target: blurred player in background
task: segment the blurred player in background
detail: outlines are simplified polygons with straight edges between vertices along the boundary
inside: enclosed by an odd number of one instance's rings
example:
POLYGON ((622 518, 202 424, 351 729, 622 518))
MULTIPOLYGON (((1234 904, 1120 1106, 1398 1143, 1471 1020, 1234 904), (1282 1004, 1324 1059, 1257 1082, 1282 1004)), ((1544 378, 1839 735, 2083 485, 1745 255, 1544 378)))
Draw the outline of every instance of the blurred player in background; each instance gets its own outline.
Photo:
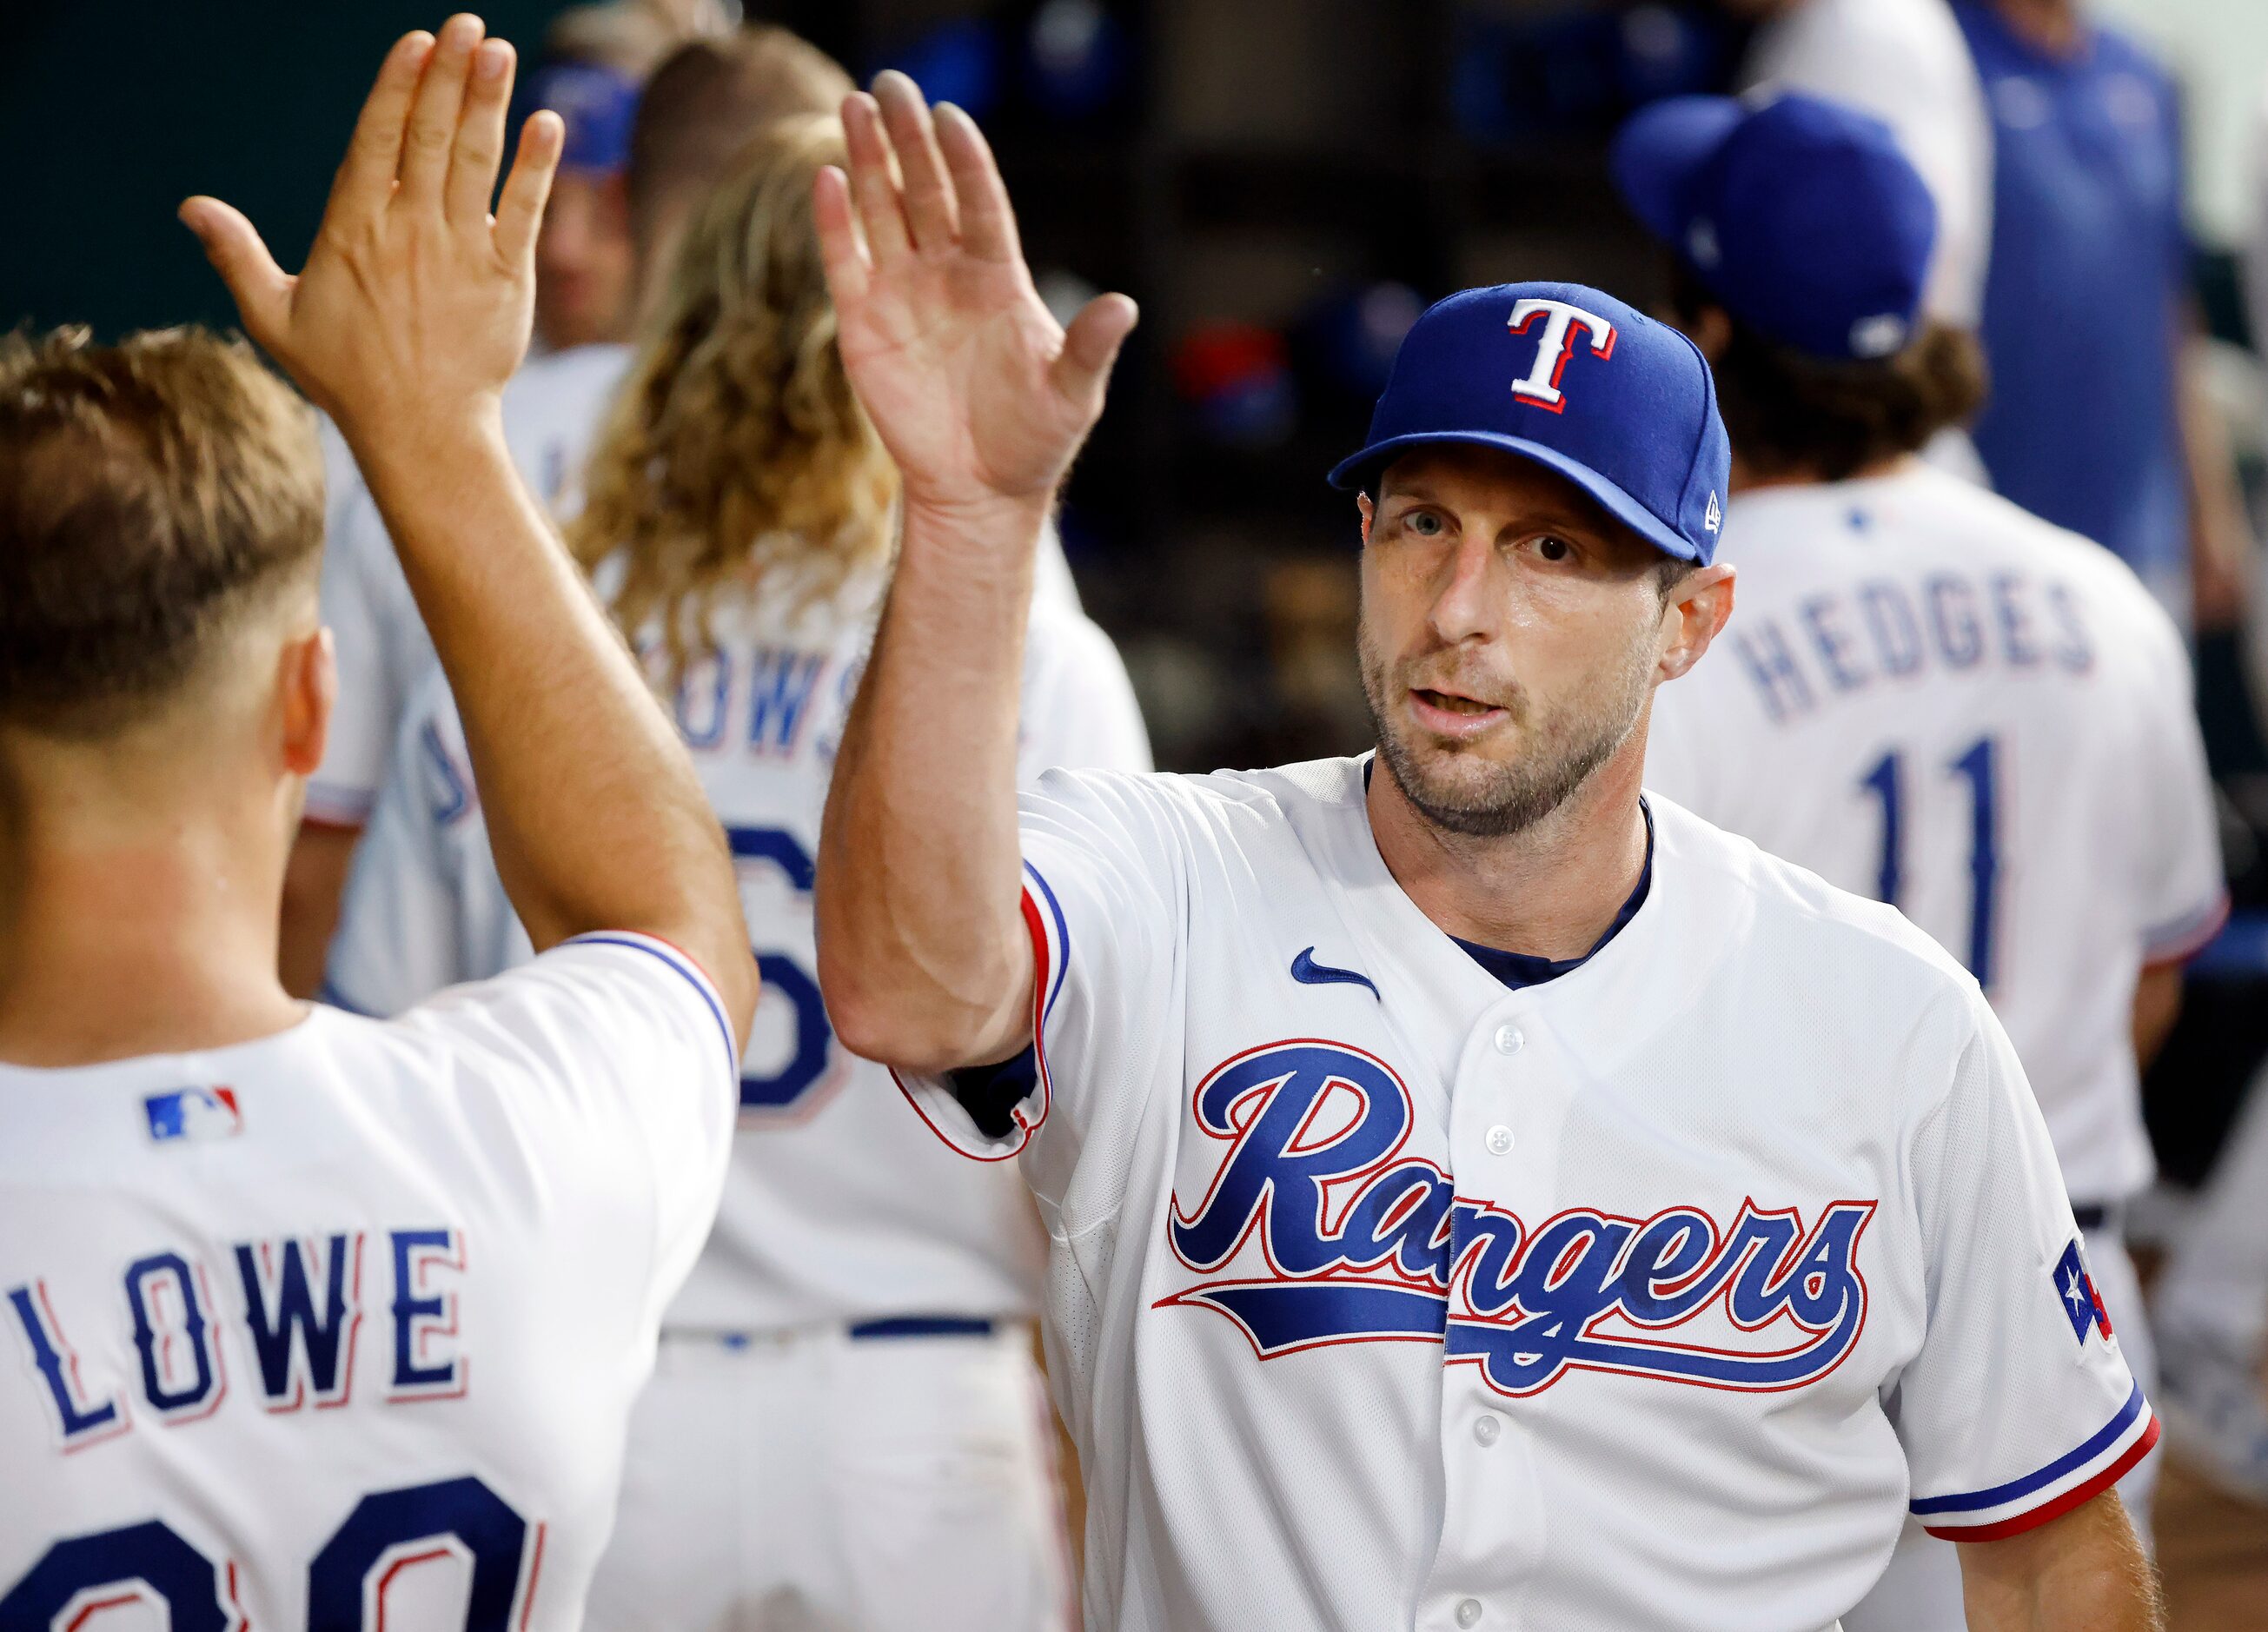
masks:
MULTIPOLYGON (((418 616, 379 510, 350 472, 332 489, 321 600, 338 651, 339 701, 323 762, 309 786, 306 820, 286 880, 280 958, 287 989, 305 996, 316 993, 352 852, 375 798, 411 695, 433 668, 431 643, 418 616)), ((684 45, 653 73, 654 96, 642 103, 630 133, 626 198, 641 289, 655 286, 650 273, 691 210, 722 173, 726 155, 767 121, 786 114, 832 110, 850 83, 824 54, 782 28, 755 26, 684 45)), ((583 460, 630 357, 627 345, 592 342, 530 360, 504 393, 504 430, 517 469, 556 516, 572 512, 583 460)), ((593 8, 604 17, 639 8, 593 8)))
POLYGON ((546 33, 542 61, 523 85, 522 107, 557 111, 566 128, 566 143, 539 240, 535 334, 542 349, 558 350, 622 340, 630 324, 635 254, 628 178, 632 127, 643 86, 657 68, 692 34, 721 33, 725 19, 714 5, 670 6, 637 0, 615 0, 610 4, 576 6, 560 14, 546 33))
MULTIPOLYGON (((1658 103, 1617 138, 1614 173, 1634 212, 1678 258, 1677 319, 1713 361, 1734 452, 1726 551, 1740 568, 1740 616, 1712 658, 1657 700, 1647 785, 1845 888, 1897 905, 1970 967, 2001 1015, 2045 1115, 2110 1318, 2146 1387, 2153 1372, 2139 1290, 2120 1233, 2120 1209, 2155 1171, 2141 1115, 2138 1062, 2161 1042, 2179 1003, 2180 962, 2216 931, 2227 906, 2213 803, 2183 641, 2164 614, 2116 556, 1913 458, 1932 433, 1973 410, 1984 383, 1973 338, 1923 315, 1934 214, 1927 189, 1884 125, 1838 105, 1791 93, 1755 110, 1719 98, 1658 103)), ((1845 1624, 1851 1632, 1925 1632, 1963 1624, 1955 1548, 1911 1530, 1889 1577, 1845 1624)), ((2148 1517, 2146 1460, 2121 1483, 2139 1522, 2148 1517)))
MULTIPOLYGON (((1938 232, 1923 300, 1929 316, 1958 329, 1974 330, 1982 314, 1992 230, 1993 161, 1992 132, 1977 74, 1948 0, 1728 0, 1729 9, 1761 18, 1739 77, 1744 89, 1774 86, 1812 93, 1872 114, 1891 127, 1902 149, 1927 184, 1937 208, 1938 232)), ((1962 425, 1954 424, 1940 431, 1928 451, 1933 461, 1972 479, 1984 480, 1984 468, 1962 425)))
MULTIPOLYGON (((2213 1167, 2193 1215, 2183 1220, 2153 1290, 2169 1447, 2158 1496, 2159 1549, 2174 1627, 2250 1632, 2268 1628, 2268 1072, 2262 1072, 2213 1167)), ((2268 343, 2268 95, 2263 98, 2255 143, 2255 219, 2244 268, 2255 343, 2268 343)), ((2255 576, 2255 608, 2268 577, 2255 576)), ((2255 644, 2255 685, 2263 652, 2255 644)))
MULTIPOLYGON (((1009 1630, 1062 1626, 1070 1591, 1049 1417, 1030 1341, 1040 1295, 1041 1231, 1012 1172, 960 1162, 911 1117, 882 1071, 836 1045, 813 975, 812 871, 831 766, 892 561, 897 477, 844 379, 809 208, 814 174, 843 158, 839 123, 828 115, 773 124, 699 210, 652 302, 631 370, 592 458, 585 505, 567 530, 571 544, 674 698, 676 717, 739 858, 767 989, 741 1082, 741 1129, 725 1210, 703 1261, 668 1318, 659 1372, 634 1423, 621 1524, 592 1605, 594 1628, 725 1628, 749 1623, 1009 1630)), ((389 1013, 446 983, 519 965, 530 952, 495 871, 458 724, 443 694, 414 710, 350 884, 329 974, 342 1002, 389 1013)), ((1025 778, 1059 763, 1146 770, 1147 746, 1128 682, 1108 639, 1079 613, 1042 604, 1031 620, 1020 739, 1025 778)))
POLYGON ((320 756, 334 679, 316 603, 320 469, 309 412, 241 346, 180 329, 99 349, 68 333, 0 351, 0 1325, 20 1363, 0 1372, 0 1627, 48 1628, 122 1618, 181 1629, 456 1624, 571 1632, 612 1518, 629 1410, 651 1368, 659 1316, 699 1249, 725 1176, 737 1056, 758 989, 722 840, 676 739, 509 464, 496 403, 529 337, 536 228, 562 134, 549 114, 530 122, 491 220, 512 54, 464 16, 398 44, 379 75, 303 273, 287 279, 243 217, 210 198, 183 207, 254 334, 344 430, 387 513, 466 713, 503 869, 541 955, 526 968, 379 1024, 291 1000, 275 974, 276 901, 303 783, 320 756))
POLYGON ((2163 68, 2123 34, 2088 21, 2077 0, 1955 0, 1995 126, 1992 244, 1981 330, 1993 388, 1973 435, 1996 489, 2037 515, 2105 545, 2133 568, 2183 629, 2223 629, 2238 621, 2251 541, 2224 433, 2191 373, 2194 366, 2178 92, 2163 68))

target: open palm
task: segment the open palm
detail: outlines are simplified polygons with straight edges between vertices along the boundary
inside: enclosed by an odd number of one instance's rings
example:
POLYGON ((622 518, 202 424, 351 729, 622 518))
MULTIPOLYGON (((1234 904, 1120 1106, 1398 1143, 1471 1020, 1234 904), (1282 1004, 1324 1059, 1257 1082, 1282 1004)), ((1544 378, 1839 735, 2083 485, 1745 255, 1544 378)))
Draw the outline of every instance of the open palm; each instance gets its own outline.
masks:
POLYGON ((422 422, 451 425, 494 401, 519 363, 528 340, 534 276, 534 246, 563 136, 556 114, 532 118, 492 217, 489 207, 503 153, 515 58, 505 41, 486 38, 480 18, 460 13, 434 35, 406 34, 387 55, 364 108, 303 273, 286 276, 242 213, 209 196, 188 201, 181 217, 198 235, 236 301, 245 327, 367 453, 364 433, 408 437, 422 422))
POLYGON ((972 120, 950 105, 932 113, 910 79, 885 73, 872 97, 851 97, 843 107, 850 175, 829 169, 819 179, 814 209, 838 316, 840 348, 850 381, 903 475, 908 504, 956 510, 1049 499, 1100 413, 1111 364, 1136 316, 1132 302, 1115 294, 1094 300, 1065 331, 1041 303, 1021 255, 1012 214, 990 150, 972 120))

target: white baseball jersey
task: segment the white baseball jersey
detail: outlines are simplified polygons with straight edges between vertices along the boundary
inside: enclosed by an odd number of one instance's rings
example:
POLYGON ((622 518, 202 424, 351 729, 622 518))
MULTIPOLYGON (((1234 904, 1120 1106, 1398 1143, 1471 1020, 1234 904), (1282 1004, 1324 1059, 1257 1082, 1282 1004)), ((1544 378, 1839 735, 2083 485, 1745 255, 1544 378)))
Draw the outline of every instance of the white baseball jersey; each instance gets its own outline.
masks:
MULTIPOLYGON (((672 1329, 732 1332, 912 1315, 1013 1316, 1035 1313, 1042 1245, 1014 1177, 956 1162, 910 1121, 881 1069, 854 1058, 836 1043, 817 989, 811 899, 821 822, 833 759, 863 664, 880 583, 850 589, 848 616, 818 612, 791 624, 761 613, 717 621, 723 657, 695 665, 675 693, 675 718, 740 864, 744 905, 764 983, 747 1051, 733 1173, 714 1239, 670 1317, 672 1329)), ((527 944, 497 880, 454 711, 438 680, 402 738, 401 760, 358 853, 328 967, 334 999, 369 1012, 393 1012, 446 983, 504 969, 527 957, 527 944)), ((1147 769, 1148 744, 1124 670, 1108 638, 1083 615, 1035 606, 1027 648, 1021 755, 1027 779, 1057 763, 1147 769)))
POLYGON ((66 1070, 0 1069, 0 1349, 13 1354, 0 1378, 0 1627, 50 1632, 130 1605, 122 1622, 188 1632, 364 1627, 574 1629, 613 1515, 630 1411, 652 1367, 659 1319, 703 1242, 724 1180, 737 1062, 724 1012, 705 976, 658 940, 612 933, 576 938, 510 976, 448 993, 388 1024, 317 1007, 289 1032, 239 1046, 66 1070))
POLYGON ((1701 665, 1656 694, 1646 782, 1698 813, 1855 893, 1893 902, 1977 975, 2002 1018, 2040 1101, 2076 1202, 2113 1204, 2146 1185, 2154 1173, 2131 1041, 2132 993, 2145 962, 2183 957, 2215 930, 2226 904, 2215 818, 2183 643, 2155 602, 2116 556, 1965 483, 1919 466, 1878 480, 1756 490, 1732 501, 1723 557, 1739 565, 1734 618, 1701 665))
MULTIPOLYGON (((347 489, 335 480, 321 583, 321 610, 336 647, 339 684, 324 760, 308 787, 306 814, 316 822, 357 828, 369 820, 412 702, 438 664, 377 505, 357 479, 347 489)), ((634 352, 626 345, 593 344, 531 357, 505 388, 501 408, 508 448, 519 474, 556 519, 564 521, 580 510, 586 462, 634 352)), ((1050 526, 1036 563, 1035 599, 1077 612, 1078 592, 1055 529, 1050 526)))
POLYGON ((1938 203, 1939 232, 1925 299, 1930 313, 1957 327, 1974 328, 1981 317, 1989 258, 1993 200, 1993 139, 1981 84, 1962 34, 1946 0, 1806 0, 1759 27, 1740 76, 1744 85, 1770 84, 1812 93, 1856 107, 1887 122, 1938 203))
POLYGON ((1085 1601, 1089 1628, 1536 1628, 1817 1632, 1859 1598, 1884 1565, 1909 1506, 1945 1533, 1984 1539, 2035 1524, 2098 1490, 2155 1438, 2155 1422, 2095 1308, 2072 1215, 2022 1073, 1975 983, 1911 926, 1657 799, 1646 896, 1623 929, 1572 973, 1518 989, 1501 983, 1405 896, 1378 854, 1358 760, 1194 778, 1052 772, 1022 802, 1025 911, 1038 960, 1031 1090, 1009 1114, 976 1111, 968 1077, 909 1084, 920 1113, 968 1155, 1020 1163, 1050 1230, 1049 1369, 1081 1452, 1089 1505, 1085 1601))

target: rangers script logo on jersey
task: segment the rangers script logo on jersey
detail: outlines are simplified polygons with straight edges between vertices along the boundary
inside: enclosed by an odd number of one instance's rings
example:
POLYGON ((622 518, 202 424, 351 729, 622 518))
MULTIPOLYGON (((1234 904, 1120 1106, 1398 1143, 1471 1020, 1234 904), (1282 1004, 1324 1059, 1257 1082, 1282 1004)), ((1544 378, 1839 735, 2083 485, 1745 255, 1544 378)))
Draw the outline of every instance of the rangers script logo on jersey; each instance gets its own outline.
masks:
POLYGON ((1386 1062, 1346 1044, 1296 1039, 1251 1048, 1212 1070, 1190 1100, 1197 1128, 1229 1147, 1194 1209, 1176 1197, 1167 1239, 1179 1261, 1206 1277, 1157 1303, 1210 1307, 1240 1325, 1261 1359, 1327 1345, 1375 1341, 1446 1342, 1449 1363, 1475 1364, 1494 1393, 1516 1398, 1550 1387, 1571 1370, 1590 1370, 1748 1392, 1796 1388, 1825 1376, 1850 1354, 1866 1323, 1867 1290, 1855 1253, 1877 1203, 1838 1199, 1817 1212, 1808 1230, 1799 1209, 1748 1203, 1725 1225, 1697 1207, 1669 1206, 1642 1220, 1577 1207, 1531 1225, 1512 1211, 1455 1195, 1451 1179, 1433 1160, 1404 1153, 1415 1119, 1409 1089, 1386 1062))

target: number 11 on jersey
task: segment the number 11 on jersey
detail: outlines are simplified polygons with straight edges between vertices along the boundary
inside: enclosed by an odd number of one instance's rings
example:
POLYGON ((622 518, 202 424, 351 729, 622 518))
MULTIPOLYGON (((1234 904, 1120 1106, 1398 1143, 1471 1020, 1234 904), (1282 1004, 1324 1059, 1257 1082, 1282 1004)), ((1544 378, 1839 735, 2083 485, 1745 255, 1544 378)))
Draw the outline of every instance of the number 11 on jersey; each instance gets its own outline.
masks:
MULTIPOLYGON (((1968 782, 1970 797, 1970 935, 1965 963, 1980 985, 1991 988, 1999 864, 1997 851, 1998 814, 1996 807, 1998 748, 1993 738, 1981 738, 1944 767, 1947 777, 1968 782)), ((1878 900, 1900 907, 1905 878, 1905 834, 1906 772, 1904 752, 1893 748, 1859 780, 1862 790, 1881 803, 1882 842, 1875 893, 1878 900)))

